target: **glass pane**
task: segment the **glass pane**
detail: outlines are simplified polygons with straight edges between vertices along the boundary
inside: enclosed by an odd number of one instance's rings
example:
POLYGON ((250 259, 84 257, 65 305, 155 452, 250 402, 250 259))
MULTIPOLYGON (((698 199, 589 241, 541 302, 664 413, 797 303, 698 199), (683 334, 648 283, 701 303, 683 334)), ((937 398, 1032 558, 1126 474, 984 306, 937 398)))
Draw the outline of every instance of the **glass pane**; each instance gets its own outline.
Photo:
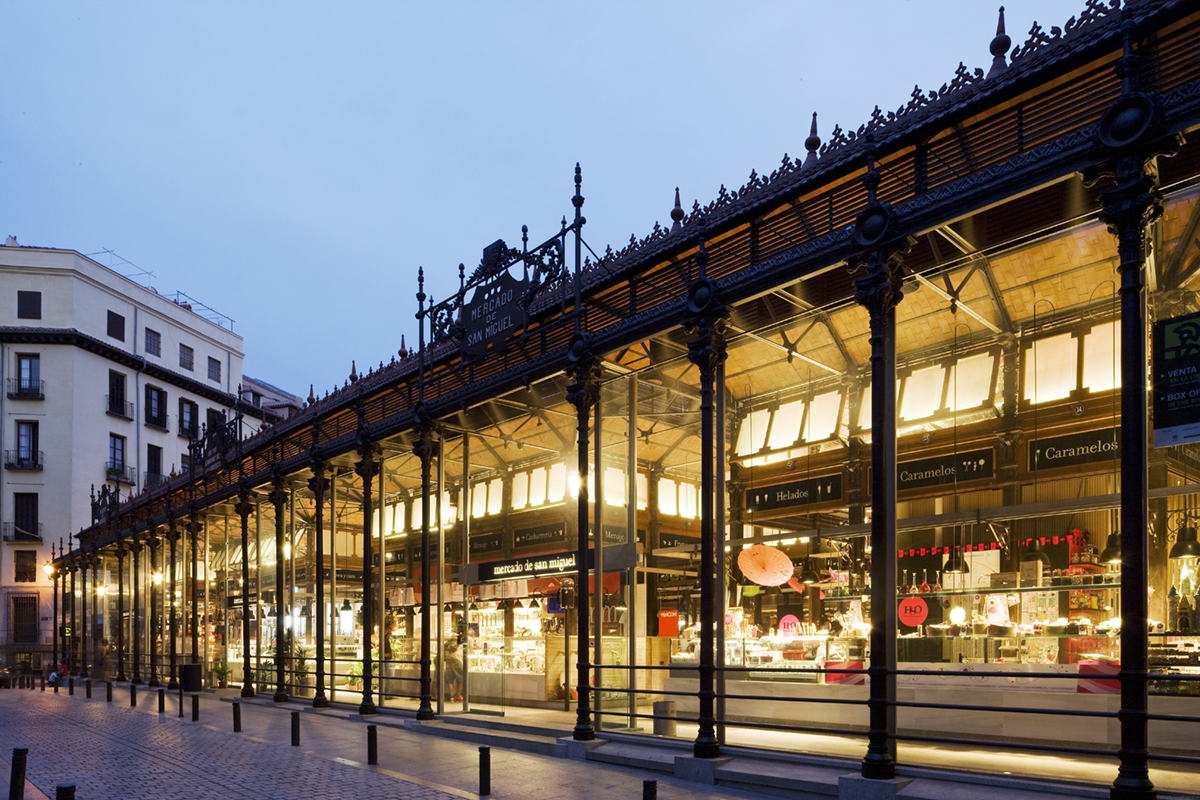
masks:
POLYGON ((901 418, 909 421, 930 417, 940 409, 942 404, 942 391, 945 378, 945 368, 939 365, 916 370, 904 380, 903 405, 901 411, 901 418))
POLYGON ((561 501, 564 496, 566 485, 566 468, 564 463, 559 463, 551 466, 549 472, 549 476, 547 492, 547 502, 553 503, 561 501))
POLYGON ((1116 322, 1111 322, 1095 326, 1084 338, 1083 386, 1093 392, 1108 391, 1120 387, 1120 344, 1116 336, 1116 322))
POLYGON ((675 515, 678 513, 678 508, 676 492, 676 482, 668 478, 659 478, 658 499, 659 512, 664 514, 675 515))
POLYGON ((993 369, 995 358, 990 352, 959 359, 957 364, 950 369, 947 391, 947 406, 954 411, 973 409, 985 404, 991 396, 993 369))
POLYGON ((477 482, 472 486, 471 497, 471 514, 472 518, 478 518, 483 516, 487 513, 488 501, 487 503, 488 488, 488 484, 484 482, 477 482))
POLYGON ((513 490, 512 506, 514 510, 522 509, 528 504, 529 498, 529 473, 525 472, 519 472, 513 475, 513 490))
POLYGON ((648 508, 648 476, 643 473, 637 473, 637 510, 644 510, 648 508))
POLYGON ((679 512, 680 516, 693 519, 698 516, 697 501, 697 487, 691 484, 681 483, 679 486, 679 512))
POLYGON ((740 430, 735 451, 736 455, 748 455, 756 453, 762 449, 766 437, 770 414, 770 409, 761 409, 751 413, 743 422, 740 430))
POLYGON ((411 530, 415 532, 421 531, 423 526, 423 503, 419 497, 413 499, 412 503, 411 522, 411 530))
POLYGON ((443 492, 441 496, 441 516, 443 528, 456 524, 458 509, 456 505, 451 502, 451 497, 449 492, 443 492))
POLYGON ((805 404, 803 400, 783 404, 776 410, 770 432, 769 446, 771 450, 786 448, 795 443, 799 435, 800 428, 803 418, 805 404))
POLYGON ((625 481, 625 471, 618 468, 606 467, 604 477, 604 492, 606 504, 616 506, 625 506, 627 489, 625 481))
POLYGON ((820 441, 833 437, 836 432, 841 404, 842 396, 840 392, 829 392, 813 398, 809 408, 809 414, 804 439, 809 442, 820 441))
POLYGON ((547 480, 547 472, 546 468, 538 468, 530 472, 529 491, 529 506, 536 507, 545 504, 546 500, 547 480))
POLYGON ((1076 387, 1078 351, 1077 341, 1071 333, 1066 333, 1036 340, 1025 353, 1024 377, 1025 381, 1024 398, 1035 403, 1040 403, 1067 398, 1076 387))
POLYGON ((495 478, 488 483, 488 492, 487 513, 490 515, 498 514, 502 509, 503 491, 502 478, 495 478))

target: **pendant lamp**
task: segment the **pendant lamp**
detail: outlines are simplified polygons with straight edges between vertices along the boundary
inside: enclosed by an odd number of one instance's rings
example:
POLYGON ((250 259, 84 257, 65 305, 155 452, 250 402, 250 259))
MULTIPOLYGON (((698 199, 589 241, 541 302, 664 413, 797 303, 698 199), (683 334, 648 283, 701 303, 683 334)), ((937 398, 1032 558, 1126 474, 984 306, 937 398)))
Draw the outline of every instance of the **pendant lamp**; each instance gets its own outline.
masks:
POLYGON ((1169 559, 1200 558, 1200 542, 1197 535, 1197 529, 1191 525, 1181 528, 1177 535, 1177 539, 1169 553, 1169 559))
POLYGON ((810 585, 816 583, 820 580, 819 576, 814 568, 813 562, 811 558, 805 558, 802 568, 798 576, 798 581, 803 584, 810 585))
POLYGON ((964 574, 969 572, 969 568, 962 554, 960 546, 955 545, 952 553, 945 563, 942 569, 943 573, 950 574, 964 574))
POLYGON ((1108 536, 1105 549, 1101 552, 1100 561, 1106 564, 1121 563, 1121 534, 1117 531, 1108 536))
POLYGON ((1050 565, 1050 559, 1048 555, 1042 548, 1039 538, 1034 537, 1020 558, 1021 563, 1029 563, 1038 562, 1044 565, 1050 565))

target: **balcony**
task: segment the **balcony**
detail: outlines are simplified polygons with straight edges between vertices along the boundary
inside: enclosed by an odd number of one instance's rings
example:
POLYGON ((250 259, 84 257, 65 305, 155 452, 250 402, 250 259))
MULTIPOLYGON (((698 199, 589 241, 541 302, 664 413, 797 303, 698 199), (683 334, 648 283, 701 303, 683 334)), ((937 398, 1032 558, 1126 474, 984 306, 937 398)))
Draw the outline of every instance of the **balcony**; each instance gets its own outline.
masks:
POLYGON ((111 395, 106 395, 106 413, 110 415, 129 420, 134 420, 134 407, 131 402, 125 401, 123 397, 115 397, 111 395))
POLYGON ((44 391, 45 385, 44 381, 18 377, 6 379, 6 391, 8 399, 31 400, 44 400, 44 391))
POLYGON ((143 487, 148 490, 166 482, 167 476, 158 473, 148 472, 143 473, 143 487))
POLYGON ((42 535, 43 525, 37 522, 35 531, 29 531, 11 522, 4 522, 2 530, 3 540, 8 543, 42 543, 43 540, 42 535))
POLYGON ((170 430, 169 423, 169 416, 165 414, 152 415, 149 409, 145 409, 145 426, 166 432, 170 430))
POLYGON ((193 440, 198 438, 198 428, 193 420, 189 425, 188 421, 181 419, 178 428, 178 436, 193 440))
POLYGON ((135 475, 133 467, 120 462, 115 462, 111 460, 106 462, 105 468, 107 480, 113 481, 130 485, 135 485, 135 475))
POLYGON ((13 470, 38 471, 43 470, 44 459, 43 452, 24 449, 4 450, 4 464, 6 469, 13 470))

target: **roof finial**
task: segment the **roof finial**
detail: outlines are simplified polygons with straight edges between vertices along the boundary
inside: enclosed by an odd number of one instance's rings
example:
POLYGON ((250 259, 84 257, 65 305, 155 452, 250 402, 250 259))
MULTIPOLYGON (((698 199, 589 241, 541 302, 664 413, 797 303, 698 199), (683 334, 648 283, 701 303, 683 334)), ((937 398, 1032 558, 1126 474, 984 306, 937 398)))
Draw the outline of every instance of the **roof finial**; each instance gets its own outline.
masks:
POLYGON ((313 385, 314 384, 310 383, 310 391, 307 400, 308 404, 311 405, 315 404, 316 400, 314 396, 313 385))
POLYGON ((407 355, 407 349, 405 343, 405 338, 403 333, 402 335, 401 342, 399 351, 399 355, 403 358, 407 355))
POLYGON ((356 365, 355 360, 352 360, 352 368, 351 372, 349 376, 349 381, 352 383, 358 381, 358 376, 356 372, 356 365))
POLYGON ((993 63, 986 77, 989 79, 1005 72, 1007 68, 1005 57, 1011 44, 1011 39, 1005 34, 1004 9, 1002 5, 999 9, 999 16, 996 35, 990 43, 989 49, 993 57, 993 63))
POLYGON ((808 153, 800 169, 806 169, 814 165, 818 160, 817 152, 822 142, 817 134, 817 113, 813 111, 810 134, 806 139, 804 144, 808 153))
POLYGON ((670 213, 670 216, 673 221, 671 229, 672 233, 678 230, 682 227, 681 223, 685 215, 681 205, 679 188, 676 186, 675 193, 674 207, 670 213))

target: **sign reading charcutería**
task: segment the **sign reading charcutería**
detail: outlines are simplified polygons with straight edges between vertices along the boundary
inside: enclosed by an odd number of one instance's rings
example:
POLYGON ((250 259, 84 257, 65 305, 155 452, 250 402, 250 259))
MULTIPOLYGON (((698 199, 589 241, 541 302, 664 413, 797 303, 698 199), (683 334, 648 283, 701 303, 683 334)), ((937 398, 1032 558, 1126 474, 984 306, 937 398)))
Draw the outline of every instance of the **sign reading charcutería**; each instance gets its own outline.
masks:
POLYGON ((1120 435, 1117 427, 1074 434, 1034 440, 1029 443, 1029 470, 1034 470, 1076 466, 1092 463, 1120 460, 1120 435))
POLYGON ((842 495, 842 474, 837 474, 805 479, 782 484, 751 489, 746 492, 746 510, 751 511, 760 511, 788 507, 800 506, 840 499, 842 495))
POLYGON ((1200 441, 1200 312, 1156 322, 1153 328, 1153 374, 1154 447, 1162 447, 1200 441))

